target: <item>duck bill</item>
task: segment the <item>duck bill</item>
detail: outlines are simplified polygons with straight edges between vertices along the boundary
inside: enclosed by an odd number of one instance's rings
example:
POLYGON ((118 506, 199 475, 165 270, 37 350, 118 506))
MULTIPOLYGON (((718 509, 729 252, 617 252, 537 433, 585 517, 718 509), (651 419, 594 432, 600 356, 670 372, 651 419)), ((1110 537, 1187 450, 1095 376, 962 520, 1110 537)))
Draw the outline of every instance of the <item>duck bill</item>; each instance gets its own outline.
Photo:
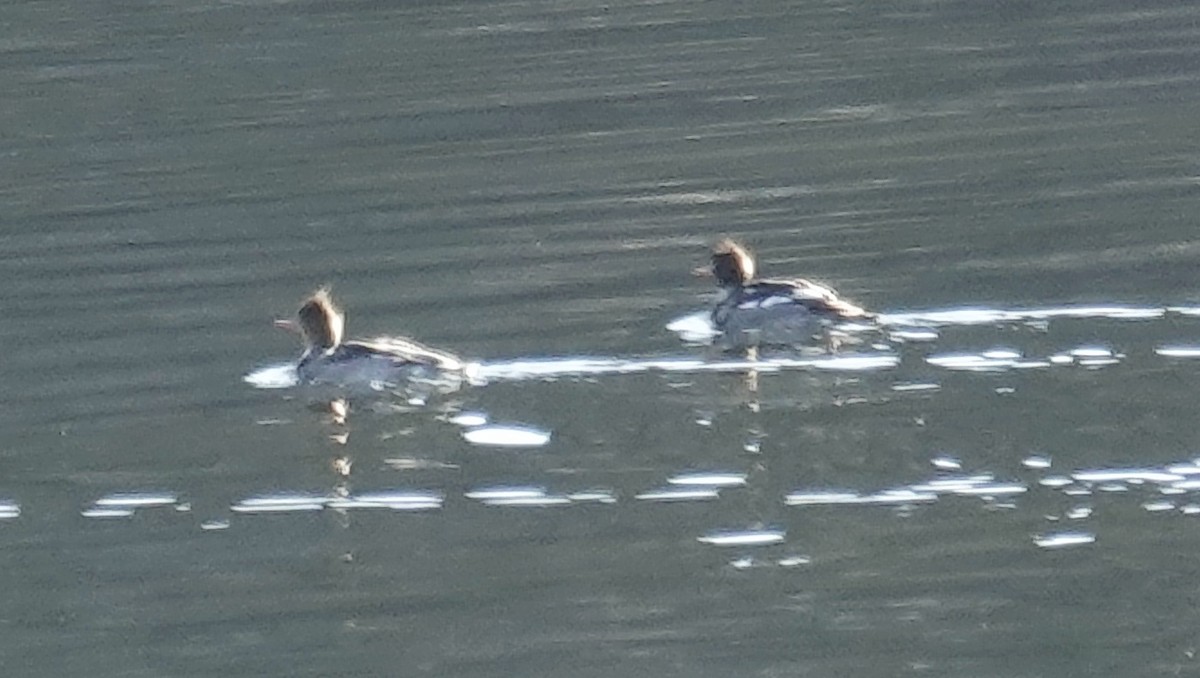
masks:
POLYGON ((277 319, 272 322, 274 327, 288 331, 295 334, 300 334, 300 327, 296 321, 289 319, 277 319))
POLYGON ((691 272, 692 276, 702 278, 710 278, 714 277, 711 265, 704 265, 693 268, 691 272))

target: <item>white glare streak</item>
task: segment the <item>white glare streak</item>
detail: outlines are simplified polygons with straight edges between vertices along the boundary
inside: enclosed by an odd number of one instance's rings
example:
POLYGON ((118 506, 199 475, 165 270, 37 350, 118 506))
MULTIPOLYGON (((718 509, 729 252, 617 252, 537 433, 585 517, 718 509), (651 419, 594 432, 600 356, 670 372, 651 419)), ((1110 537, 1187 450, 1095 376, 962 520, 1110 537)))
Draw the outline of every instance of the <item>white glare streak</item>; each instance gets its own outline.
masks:
POLYGON ((1184 476, 1154 469, 1134 468, 1122 468, 1081 471, 1072 474, 1073 478, 1078 481, 1102 483, 1108 482, 1138 480, 1157 483, 1171 483, 1185 480, 1184 476))
POLYGON ((746 475, 742 473, 720 473, 691 472, 678 474, 668 479, 667 482, 672 485, 721 487, 741 486, 746 484, 746 475))
POLYGON ((170 494, 135 493, 116 493, 105 496, 95 501, 95 506, 107 508, 141 508, 166 506, 175 504, 178 500, 177 496, 170 494))
POLYGON ((1094 534, 1085 532, 1061 532, 1057 533, 1050 533, 1038 536, 1034 538, 1035 545, 1047 549, 1052 549, 1091 544, 1095 542, 1096 538, 1094 534))
POLYGON ((481 488, 466 492, 464 496, 470 499, 484 501, 530 498, 542 497, 546 495, 546 489, 542 487, 530 486, 500 486, 481 488))
POLYGON ((709 487, 686 488, 676 488, 672 487, 648 491, 635 495, 635 499, 644 501, 667 502, 702 501, 719 499, 719 493, 717 489, 709 487))
POLYGON ((473 445, 500 447, 538 447, 546 445, 551 440, 551 432, 525 426, 503 425, 486 425, 464 431, 462 435, 465 440, 473 445))
POLYGON ((744 531, 724 531, 712 532, 698 538, 698 542, 717 546, 760 546, 774 544, 783 542, 785 538, 785 532, 778 530, 748 530, 744 531))
POLYGON ((1156 354, 1164 357, 1195 358, 1200 357, 1200 346, 1162 346, 1155 349, 1156 354))

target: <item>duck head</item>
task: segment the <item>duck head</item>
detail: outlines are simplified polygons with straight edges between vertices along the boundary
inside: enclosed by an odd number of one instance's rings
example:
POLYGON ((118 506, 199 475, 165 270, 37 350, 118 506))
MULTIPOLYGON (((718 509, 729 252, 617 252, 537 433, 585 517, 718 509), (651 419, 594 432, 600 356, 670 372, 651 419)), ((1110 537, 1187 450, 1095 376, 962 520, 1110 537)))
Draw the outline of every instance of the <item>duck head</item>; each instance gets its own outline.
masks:
POLYGON ((753 256, 741 245, 730 239, 723 239, 713 246, 711 256, 711 272, 720 286, 727 287, 742 286, 752 280, 755 274, 755 262, 753 256))
POLYGON ((329 351, 341 344, 343 337, 345 317, 344 313, 333 301, 328 288, 320 288, 302 303, 294 320, 276 320, 275 326, 299 333, 304 341, 307 351, 329 351))

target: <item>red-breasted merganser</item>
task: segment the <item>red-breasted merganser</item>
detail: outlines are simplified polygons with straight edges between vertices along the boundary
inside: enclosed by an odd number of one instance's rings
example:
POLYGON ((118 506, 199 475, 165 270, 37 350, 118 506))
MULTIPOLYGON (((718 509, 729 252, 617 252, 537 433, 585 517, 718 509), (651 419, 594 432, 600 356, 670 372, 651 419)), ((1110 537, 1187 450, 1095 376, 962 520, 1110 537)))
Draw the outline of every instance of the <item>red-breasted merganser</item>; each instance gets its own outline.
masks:
POLYGON ((714 328, 721 333, 718 342, 723 348, 736 349, 762 345, 791 346, 813 344, 814 340, 822 340, 830 347, 829 329, 839 323, 872 320, 875 316, 856 305, 841 299, 833 289, 805 279, 755 280, 755 260, 744 247, 730 239, 724 239, 713 246, 711 256, 711 272, 721 290, 710 315, 714 328))
POLYGON ((305 349, 297 364, 297 377, 301 383, 347 386, 364 385, 406 385, 412 382, 434 384, 443 387, 460 383, 465 364, 452 354, 428 347, 404 337, 379 337, 371 339, 343 341, 345 314, 333 301, 328 288, 320 288, 300 305, 295 320, 276 320, 275 326, 298 332, 304 341, 305 349))

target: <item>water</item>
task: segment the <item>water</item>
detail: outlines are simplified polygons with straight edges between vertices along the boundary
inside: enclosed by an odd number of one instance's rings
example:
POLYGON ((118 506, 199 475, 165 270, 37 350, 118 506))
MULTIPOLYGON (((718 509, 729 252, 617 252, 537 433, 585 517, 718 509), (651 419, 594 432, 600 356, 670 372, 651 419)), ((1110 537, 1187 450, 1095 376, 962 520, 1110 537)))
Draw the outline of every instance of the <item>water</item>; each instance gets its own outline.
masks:
POLYGON ((1184 4, 1103 2, 987 7, 948 3, 302 3, 20 3, 4 10, 0 270, 5 280, 0 465, 1 662, 6 676, 95 675, 1174 675, 1196 669, 1197 439, 1194 392, 1200 353, 1195 228, 1200 11, 1184 4), (683 341, 666 327, 705 307, 705 286, 687 274, 718 234, 743 238, 760 253, 763 273, 819 278, 885 316, 889 336, 830 357, 768 352, 757 365, 683 341), (352 335, 405 332, 478 362, 478 383, 426 403, 367 393, 331 410, 327 395, 285 386, 295 341, 269 324, 325 282, 347 307, 352 335))

